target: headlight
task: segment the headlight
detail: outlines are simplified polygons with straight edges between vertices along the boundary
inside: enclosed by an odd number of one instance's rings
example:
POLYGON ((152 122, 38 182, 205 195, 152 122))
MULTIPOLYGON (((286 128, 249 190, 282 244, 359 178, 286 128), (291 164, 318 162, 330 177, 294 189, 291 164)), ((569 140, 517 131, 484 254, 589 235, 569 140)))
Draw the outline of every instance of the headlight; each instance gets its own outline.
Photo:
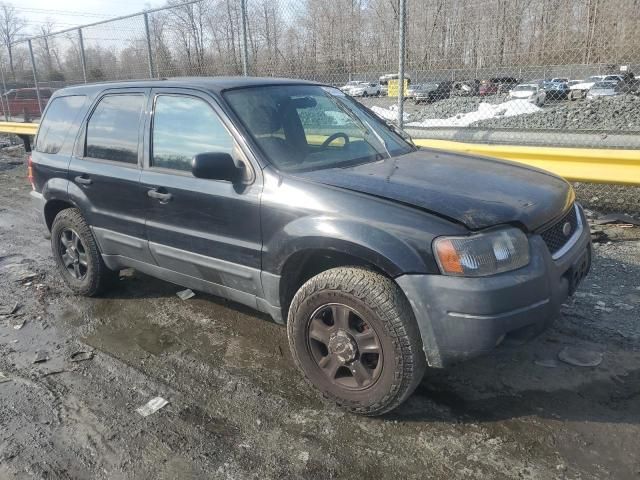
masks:
POLYGON ((441 272, 446 275, 476 277, 492 275, 517 269, 527 265, 530 261, 529 246, 527 237, 521 230, 514 228, 508 228, 468 236, 452 237, 440 237, 435 239, 433 246, 436 259, 441 272))

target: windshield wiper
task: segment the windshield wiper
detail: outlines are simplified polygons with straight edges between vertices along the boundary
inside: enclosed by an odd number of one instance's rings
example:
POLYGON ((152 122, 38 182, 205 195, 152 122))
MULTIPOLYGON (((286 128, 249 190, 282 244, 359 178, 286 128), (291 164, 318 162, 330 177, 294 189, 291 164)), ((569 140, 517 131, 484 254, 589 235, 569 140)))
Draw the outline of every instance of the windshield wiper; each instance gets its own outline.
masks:
POLYGON ((362 129, 365 137, 371 137, 373 131, 373 136, 384 150, 388 157, 392 157, 388 150, 387 145, 383 138, 380 135, 368 122, 361 119, 339 99, 332 98, 332 100, 337 107, 351 119, 359 125, 362 129))

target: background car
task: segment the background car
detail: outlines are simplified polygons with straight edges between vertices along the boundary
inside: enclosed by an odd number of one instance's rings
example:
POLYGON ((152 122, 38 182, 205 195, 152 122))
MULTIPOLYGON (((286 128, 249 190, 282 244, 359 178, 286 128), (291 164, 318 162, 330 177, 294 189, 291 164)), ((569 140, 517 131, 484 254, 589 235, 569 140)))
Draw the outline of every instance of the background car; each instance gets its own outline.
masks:
POLYGON ((460 96, 474 96, 478 95, 480 85, 480 81, 476 79, 472 80, 455 82, 452 87, 451 95, 460 96))
POLYGON ((593 87, 589 91, 587 94, 587 99, 591 100, 600 97, 605 97, 616 96, 621 94, 621 87, 620 82, 610 80, 608 81, 603 81, 595 83, 593 87))
POLYGON ((424 84, 421 89, 416 91, 414 95, 414 103, 418 104, 423 102, 428 103, 432 103, 438 100, 449 98, 451 94, 451 90, 453 86, 453 82, 449 81, 442 82, 435 82, 424 84))
MULTIPOLYGON (((20 115, 26 117, 39 117, 41 113, 41 109, 38 105, 37 93, 35 88, 20 88, 10 90, 3 95, 0 108, 3 115, 14 116, 20 115)), ((43 111, 51 96, 52 96, 53 90, 49 88, 39 88, 41 106, 43 111)))
POLYGON ((495 83, 490 80, 482 80, 477 93, 481 96, 493 95, 498 93, 498 87, 495 83))
POLYGON ((346 93, 354 97, 359 97, 376 96, 380 95, 380 85, 376 83, 358 82, 357 84, 352 86, 346 93))
POLYGON ((497 85, 497 93, 507 93, 521 82, 515 77, 497 77, 490 80, 497 85))
POLYGON ((544 105, 547 95, 545 91, 540 85, 536 84, 520 84, 513 88, 509 93, 509 97, 515 99, 525 99, 534 104, 538 106, 544 105))
POLYGON ((414 84, 410 86, 409 86, 407 90, 406 98, 410 98, 411 99, 415 97, 415 95, 416 91, 421 90, 423 86, 423 84, 414 84))
POLYGON ((570 100, 576 100, 584 97, 591 87, 596 83, 604 80, 605 76, 601 75, 596 75, 589 77, 583 81, 569 86, 570 90, 569 97, 570 100))
POLYGON ((361 82, 357 81, 349 81, 343 86, 338 88, 345 93, 349 93, 349 91, 354 87, 356 86, 361 82))
POLYGON ((547 94, 547 98, 552 99, 566 99, 570 93, 570 89, 567 83, 566 79, 561 79, 557 78, 544 83, 543 87, 547 94))

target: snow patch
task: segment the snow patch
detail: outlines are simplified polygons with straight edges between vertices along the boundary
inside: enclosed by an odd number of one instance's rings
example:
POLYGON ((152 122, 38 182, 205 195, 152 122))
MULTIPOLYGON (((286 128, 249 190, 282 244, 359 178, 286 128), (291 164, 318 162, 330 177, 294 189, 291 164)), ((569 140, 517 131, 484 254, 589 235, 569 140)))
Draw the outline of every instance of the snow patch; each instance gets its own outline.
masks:
POLYGON ((504 118, 527 114, 536 113, 542 109, 526 100, 512 100, 498 104, 481 103, 477 111, 464 114, 459 114, 449 118, 443 119, 426 119, 419 122, 408 123, 406 126, 411 127, 466 127, 477 121, 488 120, 495 118, 504 118))
MULTIPOLYGON (((395 121, 397 120, 398 112, 397 113, 398 108, 397 105, 393 105, 388 109, 376 106, 370 107, 373 112, 384 120, 395 121)), ((403 121, 409 121, 409 114, 403 111, 403 121)))

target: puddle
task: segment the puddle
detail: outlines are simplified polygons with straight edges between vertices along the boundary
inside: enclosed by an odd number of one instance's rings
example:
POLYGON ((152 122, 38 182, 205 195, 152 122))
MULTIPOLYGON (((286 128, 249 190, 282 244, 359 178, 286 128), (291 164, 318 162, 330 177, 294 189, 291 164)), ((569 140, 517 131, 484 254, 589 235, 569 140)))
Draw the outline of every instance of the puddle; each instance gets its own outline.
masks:
POLYGON ((179 350, 181 346, 180 339, 171 331, 163 327, 151 324, 142 325, 134 323, 128 325, 108 323, 100 325, 89 334, 82 338, 83 342, 93 347, 118 356, 128 356, 132 354, 144 352, 156 356, 179 350))

